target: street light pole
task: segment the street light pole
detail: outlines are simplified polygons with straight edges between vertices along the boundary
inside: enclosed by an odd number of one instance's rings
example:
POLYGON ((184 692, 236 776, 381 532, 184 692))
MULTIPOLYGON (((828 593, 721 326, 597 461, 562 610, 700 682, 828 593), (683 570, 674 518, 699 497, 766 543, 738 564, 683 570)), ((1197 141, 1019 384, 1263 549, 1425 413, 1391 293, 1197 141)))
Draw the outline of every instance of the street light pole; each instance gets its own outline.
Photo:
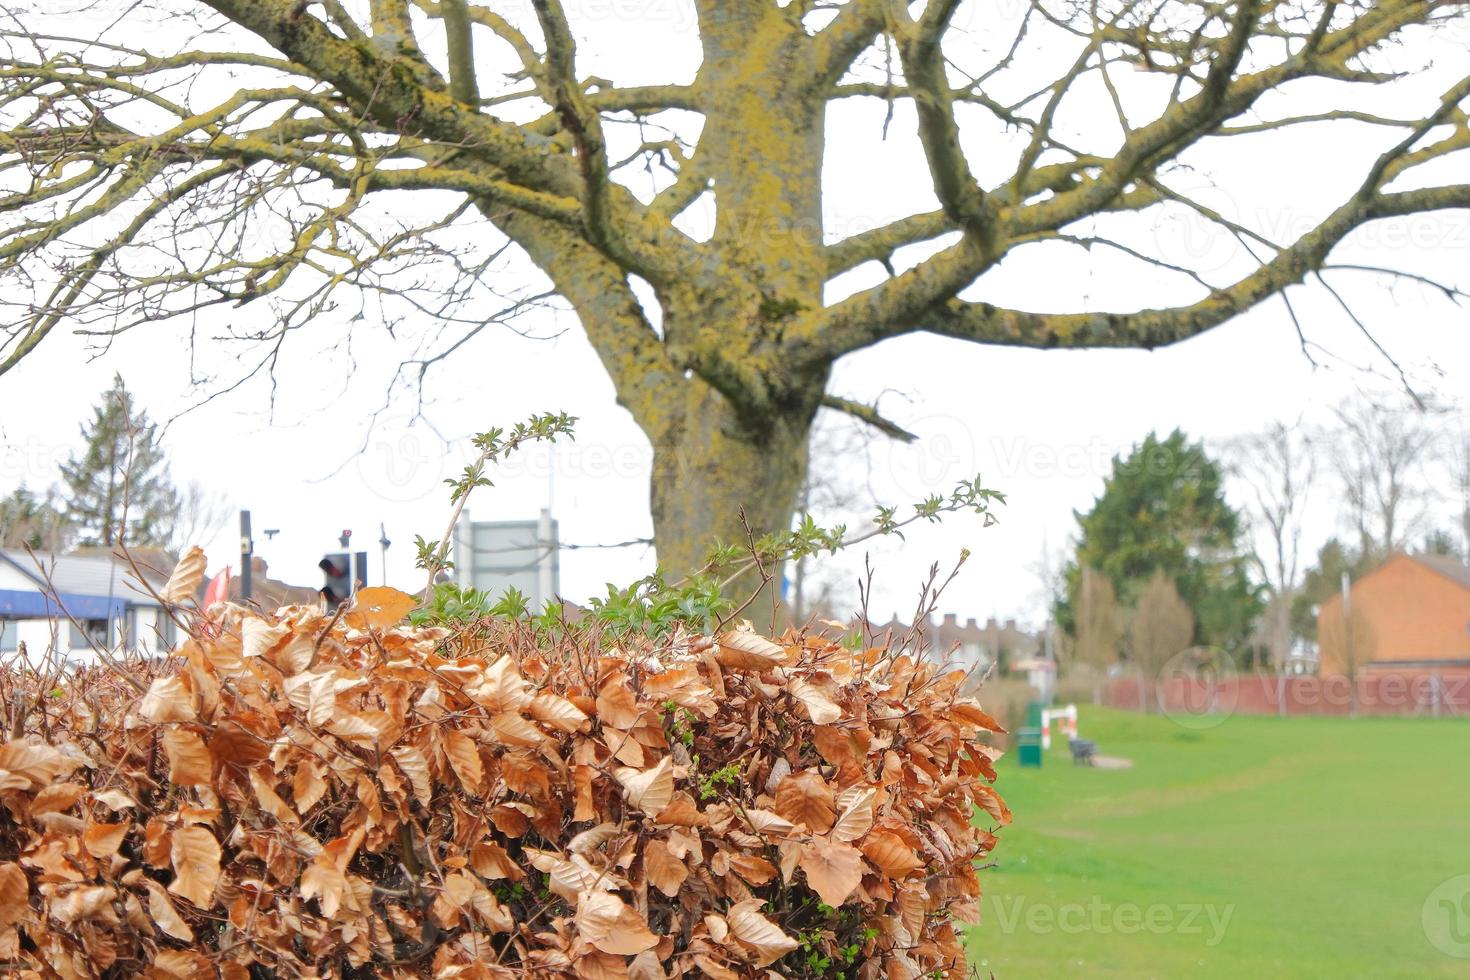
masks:
POLYGON ((252 594, 252 578, 253 544, 251 533, 251 516, 249 510, 240 510, 240 521, 241 572, 240 576, 242 604, 250 602, 252 594))
POLYGON ((388 581, 387 570, 387 551, 391 545, 391 541, 387 537, 384 523, 380 522, 380 538, 378 543, 380 544, 382 561, 382 584, 386 586, 388 581))

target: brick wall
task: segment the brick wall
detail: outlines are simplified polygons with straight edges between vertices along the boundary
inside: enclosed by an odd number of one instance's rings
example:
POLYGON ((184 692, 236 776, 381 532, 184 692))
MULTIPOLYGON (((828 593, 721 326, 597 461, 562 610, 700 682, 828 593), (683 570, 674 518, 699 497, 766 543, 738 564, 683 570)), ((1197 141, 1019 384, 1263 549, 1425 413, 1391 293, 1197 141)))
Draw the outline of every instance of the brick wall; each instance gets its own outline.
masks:
MULTIPOLYGON (((1220 680, 1212 684, 1175 676, 1158 685, 1146 685, 1144 692, 1150 710, 1157 710, 1152 698, 1158 697, 1165 712, 1188 714, 1226 714, 1349 715, 1352 710, 1354 692, 1344 676, 1299 676, 1282 678, 1253 674, 1220 680)), ((1357 711, 1366 715, 1437 716, 1470 716, 1470 667, 1437 669, 1373 669, 1357 679, 1357 711)), ((1104 700, 1113 707, 1139 711, 1143 705, 1137 677, 1116 678, 1105 690, 1104 700)))

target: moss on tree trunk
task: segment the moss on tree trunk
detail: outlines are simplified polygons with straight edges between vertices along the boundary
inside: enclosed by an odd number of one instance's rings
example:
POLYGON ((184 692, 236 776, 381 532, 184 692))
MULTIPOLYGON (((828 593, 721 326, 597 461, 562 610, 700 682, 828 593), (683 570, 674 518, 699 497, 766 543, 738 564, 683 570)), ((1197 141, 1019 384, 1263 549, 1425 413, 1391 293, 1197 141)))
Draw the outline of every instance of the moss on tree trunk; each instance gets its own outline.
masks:
MULTIPOLYGON (((697 376, 684 380, 674 395, 678 405, 669 415, 666 427, 653 435, 654 461, 650 498, 659 564, 677 576, 703 566, 709 547, 717 541, 743 543, 746 539, 741 513, 756 535, 789 527, 800 485, 806 474, 808 436, 813 412, 805 410, 753 423, 740 417, 724 396, 697 376)), ((750 574, 740 584, 754 586, 760 578, 750 574)))

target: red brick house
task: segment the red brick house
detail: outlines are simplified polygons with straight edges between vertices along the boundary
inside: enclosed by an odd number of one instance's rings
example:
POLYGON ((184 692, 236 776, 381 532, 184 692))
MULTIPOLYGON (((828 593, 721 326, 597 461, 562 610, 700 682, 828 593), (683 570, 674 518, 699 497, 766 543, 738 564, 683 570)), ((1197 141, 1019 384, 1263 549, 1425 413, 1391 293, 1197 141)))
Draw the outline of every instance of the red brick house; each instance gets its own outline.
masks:
POLYGON ((1357 642, 1361 651, 1359 669, 1470 667, 1470 567, 1450 556, 1396 554, 1370 573, 1360 577, 1350 588, 1350 602, 1354 612, 1348 619, 1360 633, 1359 639, 1344 641, 1343 597, 1339 593, 1321 604, 1318 611, 1318 633, 1322 648, 1322 674, 1350 674, 1341 652, 1357 642))

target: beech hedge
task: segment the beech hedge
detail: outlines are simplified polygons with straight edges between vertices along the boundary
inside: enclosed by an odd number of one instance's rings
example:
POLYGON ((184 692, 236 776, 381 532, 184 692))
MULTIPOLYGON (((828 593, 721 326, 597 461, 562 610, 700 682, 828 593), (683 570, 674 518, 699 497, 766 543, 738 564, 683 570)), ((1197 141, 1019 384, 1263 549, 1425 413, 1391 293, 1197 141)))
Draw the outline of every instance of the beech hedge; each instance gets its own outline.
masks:
POLYGON ((799 631, 772 640, 747 630, 614 636, 590 622, 546 626, 493 618, 456 630, 404 622, 413 599, 387 589, 366 589, 348 611, 289 606, 269 615, 226 604, 194 617, 176 656, 49 677, 15 666, 0 673, 6 736, 0 747, 0 955, 7 975, 26 977, 260 977, 899 978, 968 976, 961 928, 978 920, 978 862, 1011 815, 993 787, 996 721, 960 689, 965 677, 894 650, 861 648, 799 631))

